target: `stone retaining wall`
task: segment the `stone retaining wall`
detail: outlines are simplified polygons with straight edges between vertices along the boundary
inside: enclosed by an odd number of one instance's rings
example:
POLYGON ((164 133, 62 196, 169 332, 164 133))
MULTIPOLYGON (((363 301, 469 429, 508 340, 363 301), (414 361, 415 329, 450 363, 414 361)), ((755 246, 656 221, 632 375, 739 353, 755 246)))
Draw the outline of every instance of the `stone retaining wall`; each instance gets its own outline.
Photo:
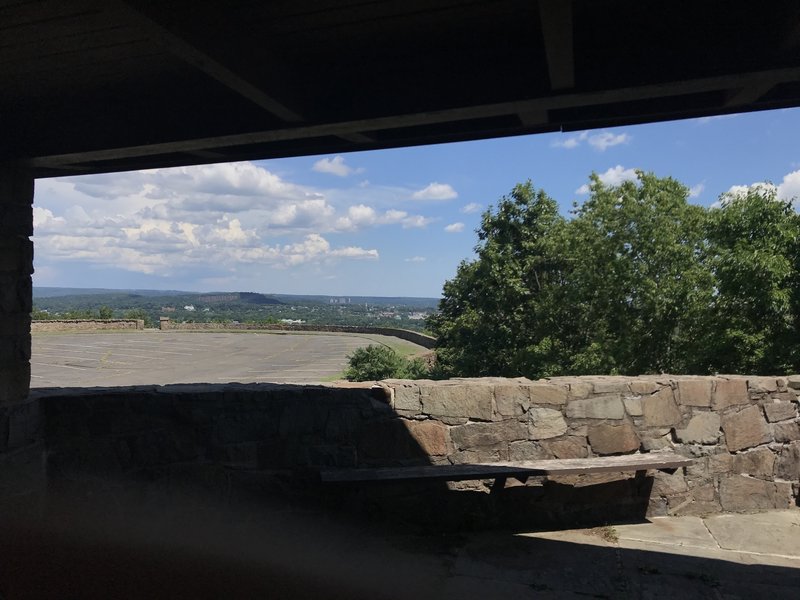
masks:
POLYGON ((139 319, 61 319, 57 320, 37 320, 31 322, 31 332, 74 331, 120 330, 128 330, 132 329, 139 330, 144 330, 144 321, 139 319))
POLYGON ((687 377, 628 377, 557 378, 545 381, 494 379, 431 381, 383 381, 373 387, 296 386, 272 384, 208 386, 181 385, 99 389, 35 390, 31 395, 46 417, 47 476, 58 488, 113 501, 118 490, 143 485, 164 491, 190 483, 218 495, 254 494, 289 498, 292 506, 342 493, 334 504, 366 511, 400 514, 418 523, 487 523, 503 513, 511 524, 523 516, 540 524, 637 518, 645 515, 702 514, 784 508, 798 504, 800 464, 799 378, 687 377), (643 480, 624 474, 528 480, 498 497, 488 495, 488 482, 390 484, 345 490, 321 487, 313 476, 320 467, 416 465, 595 456, 668 450, 696 459, 694 466, 670 475, 655 473, 643 480))
POLYGON ((161 330, 191 330, 195 331, 214 330, 265 330, 286 331, 351 333, 384 335, 396 337, 416 344, 431 350, 435 346, 436 338, 417 332, 403 329, 378 327, 350 326, 291 324, 258 324, 236 323, 219 323, 215 322, 201 323, 180 323, 172 321, 162 316, 160 323, 161 330))

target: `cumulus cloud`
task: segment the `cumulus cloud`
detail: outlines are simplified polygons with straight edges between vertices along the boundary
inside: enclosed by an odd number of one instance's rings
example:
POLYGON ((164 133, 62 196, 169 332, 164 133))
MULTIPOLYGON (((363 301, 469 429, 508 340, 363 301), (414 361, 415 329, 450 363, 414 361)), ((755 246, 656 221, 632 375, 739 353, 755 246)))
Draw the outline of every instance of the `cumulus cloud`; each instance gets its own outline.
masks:
POLYGON ((448 225, 444 227, 444 231, 448 233, 454 233, 463 232, 465 225, 461 222, 457 222, 448 225))
POLYGON ((585 142, 590 146, 598 151, 602 152, 611 147, 623 144, 629 143, 632 139, 630 135, 626 133, 622 133, 614 134, 605 130, 591 135, 588 131, 584 131, 578 134, 568 137, 565 139, 558 139, 553 142, 553 146, 566 149, 573 149, 579 147, 585 142))
MULTIPOLYGON (((47 180, 37 191, 37 204, 34 208, 34 228, 38 263, 65 261, 150 274, 171 275, 193 267, 211 277, 225 277, 241 264, 256 264, 278 268, 304 264, 357 259, 379 259, 378 250, 353 245, 331 246, 322 233, 337 230, 334 225, 338 211, 321 192, 286 181, 252 162, 171 169, 160 169, 121 174, 47 180)), ((415 222, 416 216, 392 209, 379 214, 364 204, 347 208, 345 216, 358 226, 395 223, 403 226, 415 222)))
POLYGON ((360 204, 349 207, 346 215, 338 218, 335 222, 335 229, 339 231, 355 231, 363 228, 384 225, 400 224, 404 228, 425 228, 433 219, 418 215, 410 215, 405 211, 394 209, 390 209, 380 213, 368 205, 360 204))
POLYGON ((340 177, 346 177, 352 174, 364 172, 362 168, 354 168, 346 164, 344 157, 338 155, 332 158, 323 158, 315 162, 312 168, 314 171, 334 175, 340 177))
POLYGON ((702 182, 691 187, 689 191, 689 198, 697 198, 702 194, 705 189, 705 186, 702 182))
POLYGON ((778 197, 784 200, 791 200, 796 201, 800 200, 800 170, 796 170, 784 176, 782 182, 778 185, 777 190, 778 197))
POLYGON ((417 200, 447 200, 455 198, 459 195, 451 185, 433 182, 425 187, 412 193, 411 198, 417 200))
MULTIPOLYGON (((616 186, 621 184, 626 181, 634 181, 637 179, 636 170, 631 168, 626 169, 620 164, 610 168, 605 172, 598 175, 599 180, 605 185, 610 186, 616 186)), ((591 191, 589 184, 584 184, 576 190, 576 194, 587 194, 591 191)))
POLYGON ((467 204, 461 208, 460 212, 467 214, 473 214, 479 212, 483 206, 477 203, 473 202, 467 204))

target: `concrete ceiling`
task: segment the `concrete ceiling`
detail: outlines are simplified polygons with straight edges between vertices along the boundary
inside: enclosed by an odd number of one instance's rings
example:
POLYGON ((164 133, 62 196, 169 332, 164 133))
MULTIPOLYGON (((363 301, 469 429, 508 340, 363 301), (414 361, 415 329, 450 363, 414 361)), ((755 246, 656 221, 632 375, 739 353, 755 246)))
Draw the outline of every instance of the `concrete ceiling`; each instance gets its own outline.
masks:
POLYGON ((0 0, 0 162, 20 162, 32 166, 39 177, 237 160, 352 151, 551 131, 581 129, 800 105, 800 3, 769 0, 401 0, 231 0, 207 3, 197 0, 0 0))

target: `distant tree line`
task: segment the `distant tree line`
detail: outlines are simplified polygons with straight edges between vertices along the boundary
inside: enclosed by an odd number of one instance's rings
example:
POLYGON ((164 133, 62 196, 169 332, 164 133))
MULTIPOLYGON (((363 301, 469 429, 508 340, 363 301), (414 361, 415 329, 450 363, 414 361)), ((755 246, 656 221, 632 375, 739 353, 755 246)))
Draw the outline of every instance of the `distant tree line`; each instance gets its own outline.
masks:
POLYGON ((438 340, 437 369, 448 376, 525 376, 533 378, 570 374, 723 373, 778 374, 800 371, 800 219, 791 202, 778 199, 773 185, 754 187, 743 193, 725 193, 711 209, 688 203, 689 189, 676 180, 639 172, 636 180, 608 186, 592 175, 589 197, 565 218, 552 198, 529 182, 519 185, 481 216, 475 259, 461 262, 454 278, 445 283, 438 313, 427 324, 438 340))

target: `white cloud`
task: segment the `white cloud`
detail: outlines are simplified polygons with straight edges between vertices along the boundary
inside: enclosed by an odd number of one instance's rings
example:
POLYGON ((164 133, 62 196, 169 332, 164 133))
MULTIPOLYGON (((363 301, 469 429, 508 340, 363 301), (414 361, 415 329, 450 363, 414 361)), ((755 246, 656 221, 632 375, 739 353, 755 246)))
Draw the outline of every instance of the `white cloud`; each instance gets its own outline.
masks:
POLYGON ((404 228, 425 228, 433 219, 418 215, 410 215, 405 211, 391 209, 379 214, 375 209, 366 205, 360 204, 349 207, 346 215, 338 218, 335 222, 334 229, 338 231, 356 231, 362 228, 386 225, 399 224, 404 228))
POLYGON ((345 163, 344 157, 338 155, 332 158, 323 158, 314 163, 312 169, 317 172, 331 174, 340 177, 345 177, 355 173, 360 173, 364 171, 364 169, 351 167, 345 163))
POLYGON ((628 143, 631 139, 629 135, 625 133, 617 134, 616 135, 609 132, 601 132, 601 133, 588 137, 588 143, 594 148, 602 152, 611 147, 621 144, 628 143))
POLYGON ((586 130, 578 134, 568 137, 565 139, 558 139, 553 142, 552 146, 567 149, 573 149, 579 147, 585 142, 595 149, 602 152, 611 147, 630 142, 632 138, 629 134, 625 133, 615 134, 607 131, 591 134, 586 130))
MULTIPOLYGON (((605 185, 610 186, 617 186, 626 181, 634 181, 637 179, 636 170, 631 168, 627 169, 620 165, 610 168, 605 172, 598 175, 599 180, 605 185)), ((590 188, 589 184, 585 184, 577 189, 575 193, 583 195, 590 193, 590 188)))
POLYGON ((410 196, 416 200, 447 200, 455 198, 459 195, 451 185, 433 182, 426 187, 416 191, 410 196))
POLYGON ((689 198, 697 198, 702 194, 705 189, 705 186, 702 182, 691 187, 689 191, 689 198))
POLYGON ((468 204, 461 208, 460 212, 467 214, 472 214, 476 213, 480 211, 482 207, 480 204, 474 202, 468 204))
POLYGON ((454 233, 463 232, 465 225, 461 222, 457 222, 448 225, 444 227, 444 231, 448 233, 454 233))
POLYGON ((800 170, 796 170, 784 176, 781 184, 779 184, 777 189, 778 197, 784 200, 800 200, 800 170))
POLYGON ((420 256, 415 256, 404 259, 404 262, 419 263, 426 262, 426 257, 420 256))

